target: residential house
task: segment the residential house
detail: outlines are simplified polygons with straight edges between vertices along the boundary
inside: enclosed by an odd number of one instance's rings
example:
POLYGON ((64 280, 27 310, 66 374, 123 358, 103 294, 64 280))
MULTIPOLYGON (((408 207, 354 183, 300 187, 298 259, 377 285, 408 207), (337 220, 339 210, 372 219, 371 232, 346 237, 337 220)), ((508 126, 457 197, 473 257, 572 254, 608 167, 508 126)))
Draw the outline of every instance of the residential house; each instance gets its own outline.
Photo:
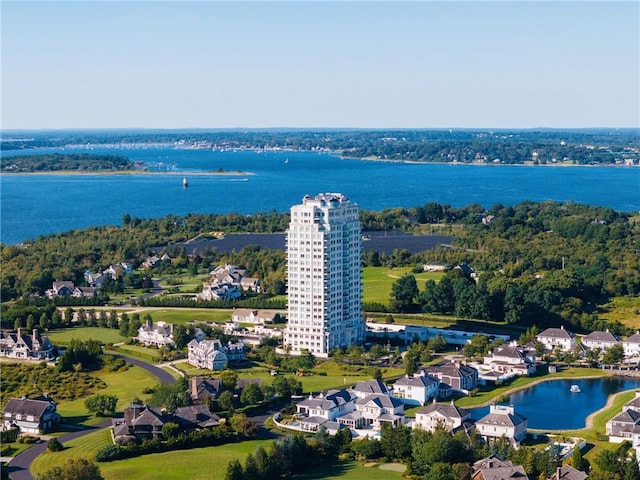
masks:
POLYGON ((377 380, 373 379, 375 380, 361 381, 357 382, 355 386, 351 388, 351 392, 357 397, 362 399, 374 394, 387 395, 387 396, 391 395, 391 389, 381 380, 377 380))
POLYGON ((530 350, 512 344, 500 346, 489 352, 484 358, 480 373, 481 377, 485 373, 490 372, 494 372, 498 373, 500 380, 503 376, 507 378, 515 376, 530 375, 536 372, 536 359, 535 350, 530 350))
POLYGON ((145 345, 161 347, 163 346, 172 347, 174 346, 173 332, 174 327, 173 324, 168 324, 164 322, 158 322, 154 325, 152 320, 148 319, 145 324, 140 327, 138 331, 137 341, 145 345))
POLYGON ((565 352, 572 352, 575 350, 576 342, 576 335, 563 327, 559 328, 549 328, 540 333, 536 337, 537 341, 543 343, 546 351, 551 351, 557 348, 565 352))
POLYGON ((356 409, 364 419, 364 426, 371 426, 375 428, 381 428, 383 423, 387 423, 393 426, 398 426, 404 424, 404 404, 399 399, 383 394, 375 394, 362 398, 356 399, 356 409))
POLYGON ((125 409, 123 418, 116 418, 112 419, 113 432, 116 443, 125 443, 141 439, 162 437, 162 427, 169 422, 178 424, 187 432, 213 427, 219 425, 219 417, 211 413, 206 405, 192 405, 178 408, 172 413, 166 413, 165 411, 138 403, 135 403, 125 409))
POLYGON ((76 298, 92 298, 96 296, 98 290, 94 285, 89 287, 75 287, 73 291, 72 296, 76 298))
POLYGON ((621 412, 606 422, 606 434, 609 435, 609 441, 615 443, 619 443, 626 440, 632 441, 635 447, 634 437, 640 436, 640 390, 636 390, 635 394, 635 398, 623 406, 621 412))
POLYGON ((461 427, 466 423, 471 423, 471 412, 456 406, 453 401, 449 404, 439 403, 434 402, 425 406, 416 412, 415 420, 413 424, 413 428, 418 428, 429 431, 434 431, 438 428, 443 428, 451 432, 461 427))
POLYGON ((527 431, 527 418, 516 413, 513 406, 506 406, 494 404, 490 406, 490 412, 484 417, 476 422, 476 432, 487 441, 497 440, 503 436, 517 446, 525 439, 527 431))
POLYGON ((438 378, 440 382, 450 386, 453 391, 459 392, 467 394, 478 385, 478 370, 468 365, 453 361, 441 363, 437 365, 424 368, 425 373, 434 377, 438 378))
POLYGON ((627 338, 622 341, 625 357, 629 358, 630 357, 636 357, 640 356, 640 332, 636 332, 636 333, 627 338))
POLYGON ((278 312, 271 310, 255 310, 238 308, 233 310, 232 317, 232 322, 243 323, 262 324, 273 323, 278 312))
POLYGON ((223 388, 222 381, 220 378, 203 377, 199 376, 194 376, 189 379, 189 393, 192 401, 204 403, 206 398, 216 401, 223 388))
POLYGON ((212 340, 205 340, 198 342, 195 338, 187 344, 188 352, 188 363, 198 368, 213 370, 222 370, 227 368, 228 364, 228 358, 220 341, 216 339, 212 340))
POLYGON ((212 285, 230 284, 238 287, 242 291, 260 292, 260 283, 258 278, 246 276, 246 270, 238 268, 236 265, 226 264, 226 265, 217 267, 212 271, 210 273, 210 281, 212 285))
POLYGON ((227 283, 221 284, 204 283, 202 292, 198 296, 199 299, 208 301, 226 299, 236 299, 241 297, 241 291, 239 286, 227 283))
POLYGON ((37 329, 34 328, 31 335, 22 335, 22 329, 18 329, 16 333, 3 332, 0 338, 0 356, 21 359, 46 360, 51 360, 55 358, 57 350, 55 346, 49 341, 48 337, 41 336, 37 329))
POLYGON ((103 283, 105 279, 105 275, 101 272, 94 273, 90 270, 86 270, 84 273, 85 280, 90 287, 100 287, 103 283))
POLYGON ((74 282, 70 281, 56 281, 52 283, 52 288, 46 291, 45 293, 48 298, 54 298, 60 296, 71 296, 75 288, 74 282))
POLYGON ((10 398, 4 408, 3 419, 3 429, 18 428, 21 433, 32 433, 37 434, 44 433, 60 423, 61 419, 60 415, 56 412, 56 405, 54 401, 47 397, 40 397, 36 399, 23 398, 10 398))
POLYGON ((550 480, 585 480, 589 477, 587 474, 581 471, 576 469, 569 465, 562 465, 556 469, 556 472, 551 476, 550 480))
POLYGON ((525 471, 523 466, 519 465, 513 465, 512 461, 503 460, 495 454, 491 456, 473 463, 473 472, 471 478, 473 480, 509 480, 513 479, 522 480, 528 480, 529 478, 525 471))
POLYGON ((438 387, 440 383, 439 379, 429 375, 423 371, 412 376, 406 376, 396 381, 393 386, 393 396, 401 400, 406 404, 419 405, 424 405, 432 399, 438 397, 438 387))
POLYGON ((588 334, 583 337, 581 342, 584 347, 591 349, 599 349, 603 351, 613 346, 618 344, 620 340, 617 336, 613 334, 608 329, 605 331, 595 331, 588 334))
MULTIPOLYGON (((322 393, 315 397, 311 395, 306 399, 301 401, 296 404, 297 414, 302 416, 299 421, 301 428, 305 430, 313 431, 317 431, 321 425, 325 425, 328 422, 337 422, 340 418, 355 411, 355 404, 357 397, 349 390, 329 390, 326 394, 322 393)), ((360 416, 359 419, 354 421, 360 426, 362 421, 360 416)))

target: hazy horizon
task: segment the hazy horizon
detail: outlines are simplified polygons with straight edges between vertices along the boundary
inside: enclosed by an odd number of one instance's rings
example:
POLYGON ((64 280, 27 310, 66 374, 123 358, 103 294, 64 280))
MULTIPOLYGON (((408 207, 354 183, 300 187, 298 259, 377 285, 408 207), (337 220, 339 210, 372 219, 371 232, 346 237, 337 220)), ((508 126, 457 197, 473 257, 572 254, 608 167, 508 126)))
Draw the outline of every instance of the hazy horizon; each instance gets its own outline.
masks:
POLYGON ((424 1, 176 2, 28 1, 2 1, 1 30, 2 48, 0 129, 5 130, 147 129, 180 130, 201 129, 496 129, 597 129, 638 128, 640 120, 640 1, 506 1, 424 1))

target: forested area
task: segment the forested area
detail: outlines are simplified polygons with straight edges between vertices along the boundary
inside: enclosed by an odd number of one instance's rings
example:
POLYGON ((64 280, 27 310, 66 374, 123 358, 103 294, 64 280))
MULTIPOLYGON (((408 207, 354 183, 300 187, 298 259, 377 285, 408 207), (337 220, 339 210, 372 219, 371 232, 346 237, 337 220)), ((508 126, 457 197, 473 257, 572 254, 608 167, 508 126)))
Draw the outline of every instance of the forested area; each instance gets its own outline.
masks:
POLYGON ((199 146, 223 149, 284 149, 304 151, 331 151, 348 157, 427 162, 498 162, 505 164, 516 164, 531 162, 542 164, 566 161, 575 164, 613 164, 630 158, 637 164, 640 159, 638 144, 638 131, 633 129, 515 130, 334 130, 294 130, 273 129, 267 130, 170 131, 138 130, 123 130, 80 132, 39 132, 35 139, 32 132, 23 135, 15 134, 0 143, 1 150, 15 150, 33 148, 96 145, 115 146, 130 144, 156 144, 171 145, 180 148, 199 146))
POLYGON ((41 155, 37 154, 12 156, 0 158, 0 171, 4 173, 15 173, 61 171, 120 171, 133 170, 136 165, 127 158, 120 155, 108 155, 73 153, 67 153, 63 154, 55 153, 41 155))
MULTIPOLYGON (((497 205, 487 209, 477 204, 459 208, 433 203, 408 209, 400 208, 361 212, 362 230, 400 230, 418 233, 429 229, 452 228, 455 233, 453 245, 413 254, 400 249, 388 255, 369 250, 363 257, 363 265, 410 266, 420 272, 425 264, 441 264, 450 269, 442 281, 428 283, 420 295, 414 278, 401 279, 395 286, 392 301, 379 309, 394 312, 425 312, 538 326, 568 324, 581 331, 609 328, 624 334, 622 325, 605 325, 598 316, 598 308, 613 296, 636 296, 640 291, 640 259, 637 242, 640 231, 639 217, 609 209, 570 203, 544 202, 524 202, 514 206, 497 205)), ((138 219, 125 215, 122 226, 99 227, 39 237, 28 244, 2 247, 2 301, 23 297, 27 303, 42 301, 27 297, 33 293, 42 295, 54 280, 71 280, 81 286, 85 270, 99 271, 114 263, 128 261, 137 269, 151 252, 167 251, 173 260, 161 264, 152 274, 169 274, 186 269, 192 273, 205 272, 222 263, 233 263, 260 278, 267 294, 285 293, 286 257, 285 252, 251 247, 225 254, 212 249, 192 256, 184 246, 171 246, 212 230, 262 232, 285 231, 289 215, 274 213, 246 216, 236 214, 169 216, 158 219, 138 219)), ((122 284, 137 285, 149 280, 152 270, 123 275, 122 284)), ((107 289, 118 290, 119 282, 107 282, 107 289)))

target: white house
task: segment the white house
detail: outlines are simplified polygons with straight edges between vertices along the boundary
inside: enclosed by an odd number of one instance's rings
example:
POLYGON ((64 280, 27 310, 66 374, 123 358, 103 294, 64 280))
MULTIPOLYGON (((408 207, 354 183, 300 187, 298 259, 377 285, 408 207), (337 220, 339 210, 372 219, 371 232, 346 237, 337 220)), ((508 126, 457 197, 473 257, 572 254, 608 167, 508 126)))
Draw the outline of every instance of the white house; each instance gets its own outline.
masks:
POLYGON ((434 402, 425 406, 416 412, 415 420, 413 424, 413 428, 418 428, 429 431, 435 431, 436 427, 444 428, 450 432, 462 426, 464 422, 470 421, 471 417, 471 413, 464 409, 457 407, 452 400, 450 404, 438 403, 434 402))
POLYGON ((603 351, 613 346, 618 344, 620 340, 617 336, 613 334, 608 329, 605 331, 595 331, 588 334, 582 337, 582 345, 590 349, 595 349, 597 348, 603 351))
POLYGON ((573 333, 567 330, 563 326, 560 328, 549 328, 540 333, 536 337, 537 341, 543 343, 546 350, 551 351, 559 347, 562 351, 569 352, 573 352, 576 345, 576 335, 573 333))
MULTIPOLYGON (((322 393, 315 397, 311 394, 308 398, 297 403, 296 407, 298 416, 300 415, 299 423, 302 429, 312 431, 317 431, 321 425, 326 425, 331 422, 339 422, 340 417, 346 417, 355 412, 355 403, 357 398, 350 390, 329 390, 326 394, 322 393)), ((357 425, 361 425, 361 420, 357 420, 357 425)))
POLYGON ((451 387, 450 391, 460 392, 466 394, 478 385, 478 370, 470 365, 449 361, 451 362, 443 362, 437 365, 424 368, 425 373, 438 378, 443 383, 451 387))
POLYGON ((481 375, 485 371, 491 371, 512 376, 517 375, 530 375, 536 372, 536 356, 534 350, 526 350, 515 345, 502 345, 489 352, 483 359, 481 375))
POLYGON ((240 298, 241 294, 240 286, 228 283, 220 284, 204 283, 202 292, 199 294, 198 298, 205 300, 235 299, 240 298))
POLYGON ((406 376, 396 381, 393 386, 393 396, 401 400, 406 404, 419 405, 425 405, 429 400, 438 396, 438 388, 440 380, 427 374, 423 370, 419 373, 412 376, 406 376))
POLYGON ((269 310, 255 310, 236 308, 232 314, 232 322, 243 323, 262 324, 273 323, 275 318, 278 313, 277 311, 269 310))
POLYGON ((228 358, 220 341, 218 340, 204 340, 200 341, 193 339, 187 344, 188 352, 188 363, 198 368, 213 370, 222 370, 227 368, 228 364, 228 358))
POLYGON ((173 324, 167 324, 164 322, 158 322, 154 325, 152 320, 150 318, 146 323, 139 328, 136 339, 141 343, 148 346, 155 346, 159 347, 166 346, 171 347, 174 345, 173 334, 173 324))
POLYGON ((34 328, 31 335, 22 335, 22 329, 18 329, 16 333, 3 333, 0 337, 0 356, 12 358, 41 360, 54 358, 55 346, 49 341, 48 337, 42 337, 37 329, 34 328))
POLYGON ((364 419, 364 425, 380 429, 383 423, 388 423, 394 426, 402 425, 404 422, 404 404, 398 399, 382 394, 376 394, 361 398, 356 399, 356 410, 361 414, 364 419))
POLYGON ((490 412, 484 417, 476 422, 476 432, 487 441, 496 440, 504 436, 517 446, 525 439, 527 431, 527 419, 516 413, 513 406, 493 405, 490 406, 490 412))
POLYGON ((623 340, 622 342, 624 350, 625 357, 633 357, 640 356, 640 332, 638 332, 623 340))
POLYGON ((72 295, 75 288, 74 282, 70 281, 56 281, 52 283, 52 288, 45 291, 45 293, 48 298, 54 298, 60 296, 68 296, 72 295))

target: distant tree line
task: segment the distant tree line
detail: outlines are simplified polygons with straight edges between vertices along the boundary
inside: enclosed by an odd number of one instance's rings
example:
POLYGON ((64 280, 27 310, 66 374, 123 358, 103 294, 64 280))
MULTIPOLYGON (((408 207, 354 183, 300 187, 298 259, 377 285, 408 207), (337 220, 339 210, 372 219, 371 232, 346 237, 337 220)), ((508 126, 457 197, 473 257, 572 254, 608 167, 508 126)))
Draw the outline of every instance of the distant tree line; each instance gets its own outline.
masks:
POLYGON ((118 171, 133 170, 135 166, 128 158, 119 155, 86 154, 80 153, 50 153, 46 154, 35 154, 29 155, 7 156, 0 158, 0 170, 4 173, 13 172, 17 173, 32 172, 63 171, 118 171))
POLYGON ((638 161, 640 154, 637 150, 638 131, 633 129, 515 130, 343 130, 324 129, 320 130, 267 130, 170 132, 166 131, 58 132, 54 135, 41 131, 35 138, 31 132, 28 136, 13 135, 11 139, 0 142, 0 149, 13 150, 44 147, 61 147, 71 145, 102 145, 109 146, 125 144, 174 144, 178 141, 187 146, 203 142, 220 149, 266 149, 273 148, 303 151, 329 151, 351 157, 426 162, 454 162, 467 163, 481 161, 488 163, 498 160, 505 164, 532 162, 541 164, 567 160, 576 164, 602 163, 609 164, 628 158, 638 161))

